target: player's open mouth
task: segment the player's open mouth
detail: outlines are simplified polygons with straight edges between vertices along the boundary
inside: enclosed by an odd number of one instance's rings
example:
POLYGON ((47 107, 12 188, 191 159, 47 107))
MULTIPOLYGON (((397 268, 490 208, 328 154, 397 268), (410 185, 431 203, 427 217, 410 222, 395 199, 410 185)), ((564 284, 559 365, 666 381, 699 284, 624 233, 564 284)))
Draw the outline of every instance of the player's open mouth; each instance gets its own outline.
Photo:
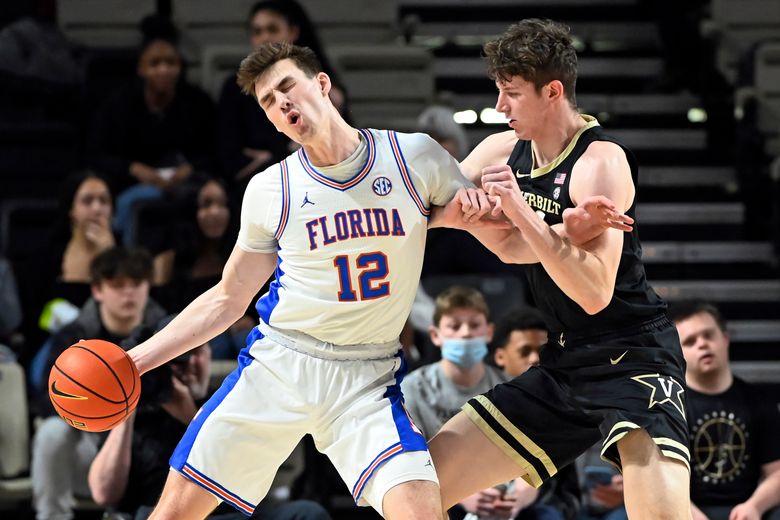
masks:
POLYGON ((290 125, 295 126, 300 122, 301 118, 299 112, 292 110, 294 111, 290 111, 287 115, 287 121, 290 125))

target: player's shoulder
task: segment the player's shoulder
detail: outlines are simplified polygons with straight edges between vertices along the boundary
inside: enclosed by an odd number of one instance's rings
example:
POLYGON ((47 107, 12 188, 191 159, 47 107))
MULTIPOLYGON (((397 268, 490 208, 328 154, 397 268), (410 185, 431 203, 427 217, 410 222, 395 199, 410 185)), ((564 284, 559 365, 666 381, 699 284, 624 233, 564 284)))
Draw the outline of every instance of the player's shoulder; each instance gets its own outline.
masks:
POLYGON ((577 159, 574 166, 574 170, 599 172, 605 169, 610 171, 615 169, 616 167, 628 171, 628 158, 625 151, 620 145, 611 141, 593 141, 577 159))
POLYGON ((391 134, 397 140, 399 145, 401 146, 402 152, 406 153, 407 150, 411 152, 427 152, 433 150, 439 150, 443 148, 429 135, 421 132, 402 132, 391 130, 388 131, 383 133, 391 134))
POLYGON ((504 150, 508 149, 511 153, 511 149, 516 145, 518 139, 513 129, 506 131, 491 134, 484 138, 477 146, 480 147, 484 146, 493 148, 494 147, 499 147, 504 150))
POLYGON ((275 163, 254 174, 247 184, 246 193, 256 193, 260 191, 268 190, 271 186, 281 185, 281 163, 275 163))
POLYGON ((468 161, 478 163, 480 168, 490 165, 506 163, 518 141, 514 131, 510 130, 489 135, 480 142, 469 155, 464 163, 468 161))

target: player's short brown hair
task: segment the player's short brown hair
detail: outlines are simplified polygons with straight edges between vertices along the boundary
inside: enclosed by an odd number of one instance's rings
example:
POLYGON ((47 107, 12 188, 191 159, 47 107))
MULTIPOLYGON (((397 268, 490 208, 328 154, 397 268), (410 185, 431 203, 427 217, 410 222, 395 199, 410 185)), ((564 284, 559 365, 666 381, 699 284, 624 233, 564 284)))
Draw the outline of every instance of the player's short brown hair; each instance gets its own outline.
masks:
POLYGON ((534 84, 538 91, 550 81, 559 80, 563 85, 565 95, 572 107, 576 107, 575 91, 577 75, 577 55, 573 46, 569 26, 546 19, 526 19, 510 26, 504 34, 484 45, 483 51, 487 60, 488 74, 492 80, 510 81, 512 77, 519 76, 525 80, 534 84))
POLYGON ((310 78, 322 71, 322 65, 314 52, 310 48, 297 46, 287 43, 267 43, 259 46, 241 61, 237 75, 237 82, 243 93, 256 97, 255 90, 255 84, 269 68, 279 61, 290 59, 310 78))
POLYGON ((472 309, 482 314, 489 320, 489 308, 482 294, 475 289, 469 287, 459 286, 452 286, 445 290, 437 296, 435 303, 435 309, 433 319, 433 325, 438 326, 442 317, 453 312, 455 309, 472 309))

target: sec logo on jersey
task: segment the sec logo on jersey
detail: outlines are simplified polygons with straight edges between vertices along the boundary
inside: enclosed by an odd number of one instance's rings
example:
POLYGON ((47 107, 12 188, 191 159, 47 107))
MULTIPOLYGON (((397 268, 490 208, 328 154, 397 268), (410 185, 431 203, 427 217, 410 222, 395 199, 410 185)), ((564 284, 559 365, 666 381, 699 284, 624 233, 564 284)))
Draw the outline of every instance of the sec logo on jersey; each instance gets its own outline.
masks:
POLYGON ((392 189, 392 184, 390 180, 386 177, 378 177, 373 181, 372 186, 374 193, 380 196, 385 196, 389 194, 392 189))

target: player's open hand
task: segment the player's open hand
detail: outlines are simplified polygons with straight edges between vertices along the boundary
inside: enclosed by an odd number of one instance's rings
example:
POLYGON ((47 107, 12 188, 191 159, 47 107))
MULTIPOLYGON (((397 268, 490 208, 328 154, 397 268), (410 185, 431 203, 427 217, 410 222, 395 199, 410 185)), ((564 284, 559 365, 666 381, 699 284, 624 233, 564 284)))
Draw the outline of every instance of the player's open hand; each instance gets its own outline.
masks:
POLYGON ((501 211, 511 220, 516 220, 521 217, 521 207, 525 202, 516 181, 513 173, 509 165, 504 164, 486 167, 482 171, 482 175, 481 179, 483 188, 490 197, 494 197, 500 201, 493 206, 492 216, 497 216, 501 211))
POLYGON ((600 195, 589 197, 580 202, 575 208, 567 208, 562 213, 564 228, 567 236, 573 244, 578 245, 586 243, 600 235, 607 229, 612 228, 627 232, 632 231, 633 219, 629 216, 619 212, 614 203, 608 198, 600 195))

